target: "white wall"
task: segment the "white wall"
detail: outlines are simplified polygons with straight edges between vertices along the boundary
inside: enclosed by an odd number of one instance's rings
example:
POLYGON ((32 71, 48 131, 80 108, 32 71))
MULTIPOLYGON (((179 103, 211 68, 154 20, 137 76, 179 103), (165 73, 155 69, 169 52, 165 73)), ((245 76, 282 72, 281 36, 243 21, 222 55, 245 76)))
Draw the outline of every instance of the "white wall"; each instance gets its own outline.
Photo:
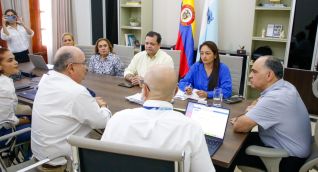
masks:
POLYGON ((91 8, 91 0, 75 0, 73 6, 73 12, 74 26, 75 30, 76 30, 74 34, 76 42, 76 44, 81 45, 91 45, 92 43, 92 36, 91 8))
MULTIPOLYGON (((247 51, 250 51, 253 22, 254 6, 256 0, 219 0, 219 49, 226 50, 235 50, 239 48, 239 45, 244 45, 247 51)), ((153 0, 153 30, 161 33, 163 38, 162 45, 173 45, 176 43, 179 26, 179 19, 181 4, 182 0, 153 0)), ((90 5, 87 0, 76 1, 77 21, 77 30, 78 44, 86 44, 91 43, 91 32, 90 5)), ((196 22, 195 46, 197 47, 198 38, 200 29, 204 0, 195 0, 196 22)))
MULTIPOLYGON (((253 22, 253 17, 255 0, 219 0, 219 43, 218 48, 224 50, 235 50, 239 48, 239 45, 244 45, 248 51, 250 51, 253 22)), ((176 43, 179 26, 179 19, 181 4, 182 0, 154 0, 153 30, 158 32, 162 34, 163 38, 162 44, 167 45, 173 45, 176 43)), ((195 46, 197 47, 198 39, 200 30, 202 13, 203 10, 204 0, 195 0, 196 24, 195 46)))

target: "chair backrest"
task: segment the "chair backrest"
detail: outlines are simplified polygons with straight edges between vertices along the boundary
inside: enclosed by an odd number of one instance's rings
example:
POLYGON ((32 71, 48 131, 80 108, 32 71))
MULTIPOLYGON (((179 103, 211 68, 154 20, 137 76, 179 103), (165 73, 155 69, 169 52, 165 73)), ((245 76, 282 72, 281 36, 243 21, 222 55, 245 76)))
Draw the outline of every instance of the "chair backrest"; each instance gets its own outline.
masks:
POLYGON ((84 53, 85 55, 85 59, 88 60, 89 60, 92 55, 95 55, 95 46, 93 45, 77 45, 77 47, 81 49, 84 53))
POLYGON ((125 69, 129 64, 131 60, 134 56, 134 48, 133 46, 129 46, 121 45, 114 44, 113 47, 113 53, 119 56, 120 59, 124 66, 125 69))
POLYGON ((245 75, 245 72, 242 70, 244 70, 242 66, 243 66, 243 57, 239 56, 223 55, 220 54, 220 61, 225 64, 229 67, 231 73, 232 83, 232 90, 233 94, 236 94, 243 95, 244 89, 241 88, 244 88, 244 78, 242 82, 242 74, 245 75))
POLYGON ((181 51, 179 50, 174 50, 160 49, 162 50, 166 52, 166 53, 170 55, 174 63, 174 67, 175 71, 179 74, 180 65, 180 61, 181 51))
POLYGON ((106 171, 117 171, 144 172, 148 171, 155 172, 168 172, 183 171, 183 157, 184 153, 179 151, 170 151, 140 147, 123 144, 112 143, 75 136, 70 136, 67 141, 73 146, 77 147, 78 153, 77 157, 75 154, 74 160, 75 159, 79 158, 79 163, 80 171, 90 172, 103 170, 106 171))

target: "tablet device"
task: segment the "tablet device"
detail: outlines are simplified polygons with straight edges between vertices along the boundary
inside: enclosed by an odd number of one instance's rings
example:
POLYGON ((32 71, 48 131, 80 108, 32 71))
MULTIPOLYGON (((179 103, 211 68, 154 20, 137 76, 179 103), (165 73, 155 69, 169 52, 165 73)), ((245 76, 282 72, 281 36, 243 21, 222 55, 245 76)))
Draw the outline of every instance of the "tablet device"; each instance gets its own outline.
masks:
POLYGON ((224 103, 231 104, 240 102, 245 99, 243 97, 239 97, 235 96, 227 99, 224 99, 224 103))
POLYGON ((134 85, 130 83, 126 82, 118 84, 118 86, 127 87, 125 88, 130 88, 134 87, 134 85))

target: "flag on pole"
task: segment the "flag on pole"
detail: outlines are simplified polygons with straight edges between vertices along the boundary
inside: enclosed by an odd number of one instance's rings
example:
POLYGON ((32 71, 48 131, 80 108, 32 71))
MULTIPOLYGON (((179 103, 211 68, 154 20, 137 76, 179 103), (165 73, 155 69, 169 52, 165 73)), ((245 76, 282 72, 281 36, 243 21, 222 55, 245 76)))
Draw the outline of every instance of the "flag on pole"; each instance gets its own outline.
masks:
POLYGON ((195 23, 195 22, 194 0, 183 0, 182 3, 181 7, 180 22, 179 28, 178 37, 175 49, 177 50, 181 50, 180 65, 179 76, 184 77, 193 63, 194 61, 194 43, 195 23))
MULTIPOLYGON (((201 24, 199 40, 198 44, 198 48, 203 42, 208 41, 212 41, 218 45, 218 0, 205 0, 204 10, 203 11, 201 24)), ((200 52, 198 49, 197 53, 196 61, 199 61, 200 57, 200 52)))

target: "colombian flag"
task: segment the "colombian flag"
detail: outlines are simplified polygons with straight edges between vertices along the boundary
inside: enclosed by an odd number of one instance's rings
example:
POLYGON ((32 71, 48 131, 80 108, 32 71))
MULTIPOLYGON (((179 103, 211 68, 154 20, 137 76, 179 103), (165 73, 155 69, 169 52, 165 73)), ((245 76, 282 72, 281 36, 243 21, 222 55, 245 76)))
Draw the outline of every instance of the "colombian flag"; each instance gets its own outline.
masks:
POLYGON ((180 18, 180 23, 179 28, 178 37, 175 50, 181 50, 180 68, 179 75, 182 77, 184 77, 193 63, 194 61, 194 43, 195 23, 195 22, 194 0, 183 0, 182 3, 180 18))

